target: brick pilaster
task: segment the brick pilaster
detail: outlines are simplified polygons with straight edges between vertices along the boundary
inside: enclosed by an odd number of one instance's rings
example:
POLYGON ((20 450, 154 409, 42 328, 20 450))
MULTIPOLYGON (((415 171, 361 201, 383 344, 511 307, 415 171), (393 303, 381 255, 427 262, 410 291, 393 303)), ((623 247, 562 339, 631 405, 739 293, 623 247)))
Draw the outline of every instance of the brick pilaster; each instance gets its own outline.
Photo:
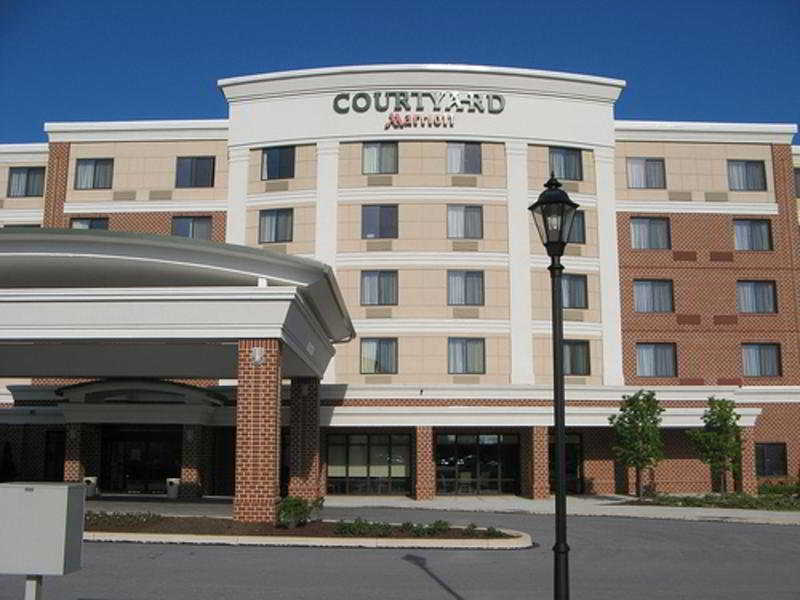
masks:
POLYGON ((758 485, 756 473, 755 446, 755 433, 753 427, 742 427, 740 430, 741 448, 741 464, 740 491, 746 494, 756 494, 758 489, 758 485))
MULTIPOLYGON (((101 431, 99 426, 90 424, 69 423, 66 426, 65 443, 64 481, 73 482, 82 482, 85 476, 100 476, 101 431)), ((98 481, 98 487, 102 489, 102 481, 98 481)))
POLYGON ((279 499, 280 451, 281 346, 279 339, 251 339, 238 341, 238 382, 236 416, 236 447, 234 519, 241 521, 274 523, 276 519, 276 510, 279 499), (263 356, 262 364, 255 364, 252 353, 256 349, 261 349, 263 356))
POLYGON ((290 468, 290 476, 288 494, 310 500, 319 498, 324 485, 320 480, 324 475, 321 469, 320 454, 319 405, 319 381, 316 377, 292 378, 291 389, 290 448, 289 452, 290 468))
POLYGON ((546 499, 550 497, 549 471, 549 440, 547 427, 541 426, 537 427, 525 427, 521 429, 520 442, 521 492, 522 497, 534 499, 546 499))
POLYGON ((207 476, 208 458, 206 454, 207 446, 204 439, 205 429, 202 425, 184 425, 183 429, 181 463, 181 469, 179 494, 181 498, 197 498, 203 496, 207 476))
POLYGON ((414 499, 419 500, 425 500, 434 499, 436 488, 435 474, 436 475, 434 452, 434 436, 432 427, 417 427, 415 438, 415 474, 414 499))
POLYGON ((46 185, 44 201, 43 227, 50 228, 60 228, 65 226, 63 213, 68 183, 70 144, 66 142, 51 142, 49 146, 48 161, 46 172, 46 185))

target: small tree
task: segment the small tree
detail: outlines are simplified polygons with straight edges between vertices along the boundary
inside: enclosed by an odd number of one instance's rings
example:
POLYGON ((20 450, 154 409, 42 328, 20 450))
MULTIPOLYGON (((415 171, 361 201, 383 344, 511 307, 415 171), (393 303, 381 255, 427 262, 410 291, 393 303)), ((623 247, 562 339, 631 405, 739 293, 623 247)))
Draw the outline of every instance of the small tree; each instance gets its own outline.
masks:
POLYGON ((702 461, 709 465, 713 475, 721 477, 721 487, 723 495, 727 493, 728 472, 734 473, 738 467, 741 454, 739 421, 740 416, 736 413, 734 402, 723 398, 716 398, 712 396, 708 398, 708 407, 703 414, 704 428, 686 432, 702 461))
POLYGON ((635 471, 637 497, 642 498, 641 474, 643 469, 652 468, 663 458, 663 445, 660 432, 661 415, 665 409, 659 405, 654 392, 641 390, 630 396, 623 396, 623 402, 619 414, 609 417, 609 422, 615 433, 616 441, 613 451, 620 462, 627 467, 633 467, 635 471))

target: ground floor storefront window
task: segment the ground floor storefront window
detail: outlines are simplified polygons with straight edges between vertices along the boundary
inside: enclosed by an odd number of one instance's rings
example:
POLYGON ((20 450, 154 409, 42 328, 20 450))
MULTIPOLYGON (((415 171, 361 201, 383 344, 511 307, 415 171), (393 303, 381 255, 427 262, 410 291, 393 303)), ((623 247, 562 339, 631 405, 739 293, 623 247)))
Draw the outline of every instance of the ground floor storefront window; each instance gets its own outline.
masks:
POLYGON ((436 488, 438 494, 462 494, 466 495, 485 494, 519 494, 520 472, 519 436, 515 434, 485 433, 473 434, 441 432, 436 435, 436 488))
POLYGON ((103 491, 108 492, 141 493, 166 493, 166 479, 180 477, 182 428, 178 425, 154 426, 134 426, 104 426, 102 434, 101 469, 100 480, 103 491))
POLYGON ((411 489, 411 438, 409 434, 362 433, 352 434, 327 434, 327 493, 332 494, 408 494, 411 489))

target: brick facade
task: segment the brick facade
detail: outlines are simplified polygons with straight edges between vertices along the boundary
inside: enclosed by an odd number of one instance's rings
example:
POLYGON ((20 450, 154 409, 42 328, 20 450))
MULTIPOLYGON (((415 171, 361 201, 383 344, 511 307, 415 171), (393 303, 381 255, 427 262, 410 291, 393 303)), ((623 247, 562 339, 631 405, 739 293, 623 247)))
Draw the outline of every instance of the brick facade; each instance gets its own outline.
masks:
POLYGON ((71 482, 82 482, 85 476, 100 476, 101 442, 100 427, 92 424, 68 423, 66 427, 64 467, 64 481, 71 482))
POLYGON ((198 425, 184 425, 182 433, 182 446, 179 496, 183 498, 197 498, 208 492, 209 479, 208 474, 210 457, 208 435, 204 426, 198 425))
POLYGON ((212 217, 211 241, 220 242, 225 242, 225 226, 226 214, 220 210, 206 213, 157 212, 135 213, 91 213, 69 214, 63 215, 58 227, 71 228, 71 220, 77 218, 108 218, 109 230, 114 231, 134 232, 168 236, 172 235, 172 217, 185 216, 212 217))
POLYGON ((433 427, 416 427, 414 439, 414 464, 415 468, 414 495, 415 500, 428 500, 433 498, 436 492, 435 444, 433 427))
POLYGON ((70 150, 70 142, 52 142, 49 144, 48 163, 46 169, 46 181, 43 218, 43 227, 63 227, 63 210, 67 192, 70 150))
POLYGON ((290 440, 289 458, 290 462, 290 478, 288 486, 289 495, 303 498, 307 500, 314 500, 324 495, 325 485, 320 459, 319 394, 319 379, 310 377, 300 377, 291 379, 290 440))
POLYGON ((528 498, 537 499, 550 498, 549 467, 549 440, 547 427, 522 427, 520 433, 520 451, 521 495, 528 498))

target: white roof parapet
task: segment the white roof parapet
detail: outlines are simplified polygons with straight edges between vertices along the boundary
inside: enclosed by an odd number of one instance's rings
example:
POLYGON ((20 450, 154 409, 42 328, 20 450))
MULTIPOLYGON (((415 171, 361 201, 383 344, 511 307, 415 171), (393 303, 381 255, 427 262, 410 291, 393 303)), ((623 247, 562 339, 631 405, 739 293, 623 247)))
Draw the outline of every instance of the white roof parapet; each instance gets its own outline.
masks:
POLYGON ((43 164, 47 162, 48 152, 48 143, 24 143, 22 144, 0 144, 0 163, 20 164, 25 163, 32 163, 43 164))
POLYGON ((85 141, 128 141, 201 140, 228 140, 228 119, 186 120, 152 120, 77 122, 48 122, 44 124, 44 131, 48 134, 50 142, 85 141))
POLYGON ((704 122, 659 121, 615 120, 615 141, 634 141, 744 143, 790 144, 798 129, 796 124, 736 123, 704 122))

